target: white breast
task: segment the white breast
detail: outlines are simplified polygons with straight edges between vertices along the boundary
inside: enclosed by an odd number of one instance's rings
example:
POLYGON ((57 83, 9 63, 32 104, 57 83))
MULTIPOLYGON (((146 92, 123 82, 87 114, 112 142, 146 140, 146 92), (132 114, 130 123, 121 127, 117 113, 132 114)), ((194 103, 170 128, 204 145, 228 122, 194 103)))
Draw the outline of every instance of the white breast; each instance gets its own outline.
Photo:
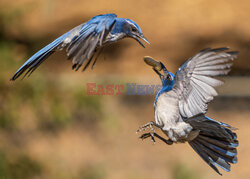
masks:
POLYGON ((162 130, 172 141, 177 142, 183 142, 187 140, 192 129, 192 128, 189 124, 184 122, 181 117, 179 111, 179 105, 177 95, 173 90, 166 93, 161 94, 158 99, 156 103, 155 112, 155 120, 158 125, 162 126, 162 130))
POLYGON ((179 114, 178 101, 177 94, 173 91, 169 91, 171 92, 164 93, 160 95, 156 103, 155 114, 155 120, 157 124, 161 125, 174 126, 178 122, 180 117, 179 114))

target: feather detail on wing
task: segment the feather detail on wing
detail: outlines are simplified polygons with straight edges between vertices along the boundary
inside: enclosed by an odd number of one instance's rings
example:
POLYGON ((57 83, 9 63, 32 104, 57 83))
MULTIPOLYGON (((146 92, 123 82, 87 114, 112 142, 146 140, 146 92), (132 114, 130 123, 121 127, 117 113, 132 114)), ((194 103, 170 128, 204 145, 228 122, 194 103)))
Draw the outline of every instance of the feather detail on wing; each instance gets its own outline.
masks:
POLYGON ((106 15, 101 15, 93 17, 92 19, 87 22, 76 27, 61 36, 40 50, 28 59, 17 71, 10 80, 14 80, 16 79, 25 72, 26 72, 24 76, 29 75, 43 62, 52 54, 57 50, 61 50, 67 47, 66 51, 69 59, 72 59, 73 63, 73 67, 71 68, 78 70, 87 59, 87 62, 84 68, 85 70, 90 63, 98 46, 102 46, 108 33, 111 31, 114 24, 117 16, 114 14, 104 14, 106 15))
POLYGON ((227 52, 228 48, 224 48, 212 49, 208 48, 201 51, 193 57, 188 60, 180 67, 175 76, 175 83, 172 89, 176 90, 179 97, 179 109, 180 113, 184 118, 188 118, 196 115, 202 113, 206 113, 208 104, 217 94, 216 90, 213 88, 223 84, 223 82, 212 77, 216 76, 228 74, 232 65, 232 61, 237 57, 238 53, 233 51, 227 52))
POLYGON ((110 15, 101 16, 97 16, 82 26, 82 27, 78 35, 73 38, 67 45, 67 47, 66 51, 69 59, 72 59, 73 64, 72 68, 76 70, 78 70, 82 65, 85 61, 86 61, 85 65, 83 69, 84 70, 88 67, 92 59, 97 47, 102 45, 106 37, 111 30, 115 22, 116 16, 115 14, 108 14, 110 15))
POLYGON ((23 77, 23 79, 26 75, 30 76, 40 64, 46 60, 50 55, 54 53, 57 48, 65 39, 68 35, 69 33, 70 32, 66 33, 55 40, 40 50, 32 56, 18 69, 10 80, 14 81, 15 80, 25 72, 25 74, 23 77))

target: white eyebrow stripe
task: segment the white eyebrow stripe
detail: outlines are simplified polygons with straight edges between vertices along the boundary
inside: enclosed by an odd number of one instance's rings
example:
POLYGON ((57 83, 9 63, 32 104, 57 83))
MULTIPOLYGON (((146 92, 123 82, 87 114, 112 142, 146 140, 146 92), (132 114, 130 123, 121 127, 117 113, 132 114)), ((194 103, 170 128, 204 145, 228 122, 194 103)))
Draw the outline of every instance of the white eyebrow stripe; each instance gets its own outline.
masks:
POLYGON ((138 29, 133 23, 127 20, 126 20, 128 23, 137 29, 138 29))

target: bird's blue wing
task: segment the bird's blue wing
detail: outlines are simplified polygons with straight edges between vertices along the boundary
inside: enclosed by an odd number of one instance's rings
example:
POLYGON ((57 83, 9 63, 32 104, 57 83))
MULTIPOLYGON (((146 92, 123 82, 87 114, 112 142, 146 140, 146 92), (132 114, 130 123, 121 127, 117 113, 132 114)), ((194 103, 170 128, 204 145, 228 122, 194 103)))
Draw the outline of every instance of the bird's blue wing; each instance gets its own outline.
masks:
POLYGON ((92 58, 97 47, 102 45, 109 31, 110 31, 114 24, 117 16, 114 14, 106 14, 93 17, 91 20, 74 28, 70 31, 64 34, 40 50, 28 59, 17 71, 10 80, 15 80, 26 71, 25 76, 28 74, 29 75, 44 61, 53 53, 58 49, 62 49, 65 47, 67 47, 66 51, 69 59, 73 58, 73 68, 79 69, 83 63, 88 58, 85 68, 88 66, 92 58))
POLYGON ((54 53, 56 49, 65 39, 69 34, 69 32, 61 36, 43 48, 37 52, 26 61, 16 72, 11 79, 11 80, 15 80, 26 71, 24 77, 28 74, 30 75, 37 67, 53 53, 54 53))
POLYGON ((79 33, 79 35, 74 38, 68 45, 66 51, 69 59, 72 59, 73 63, 73 69, 78 70, 82 65, 86 60, 86 62, 84 68, 85 69, 88 67, 91 61, 95 51, 98 46, 102 46, 103 42, 104 42, 106 37, 111 30, 116 20, 117 15, 113 14, 105 14, 107 15, 103 15, 97 16, 93 18, 87 23, 83 26, 79 33))
POLYGON ((237 57, 238 52, 228 52, 224 51, 229 49, 225 48, 211 49, 209 48, 202 51, 197 54, 193 57, 188 60, 180 67, 175 76, 175 83, 173 89, 178 93, 179 99, 179 110, 181 115, 185 118, 189 118, 202 113, 204 114, 207 112, 207 108, 208 104, 217 94, 216 90, 213 88, 223 84, 223 82, 217 79, 213 78, 215 76, 228 74, 232 65, 232 60, 237 57))

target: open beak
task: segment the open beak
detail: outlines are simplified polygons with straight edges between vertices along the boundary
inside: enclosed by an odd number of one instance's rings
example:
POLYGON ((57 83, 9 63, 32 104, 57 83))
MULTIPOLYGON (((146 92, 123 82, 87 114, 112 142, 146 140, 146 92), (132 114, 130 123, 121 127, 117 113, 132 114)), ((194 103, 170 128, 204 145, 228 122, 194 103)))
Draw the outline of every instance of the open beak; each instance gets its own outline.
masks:
POLYGON ((145 56, 144 58, 144 62, 148 65, 153 67, 153 69, 160 77, 161 79, 162 75, 160 72, 162 69, 162 67, 161 62, 159 62, 155 60, 151 57, 149 56, 145 56))
POLYGON ((153 68, 153 69, 159 76, 161 80, 163 76, 157 69, 153 68))
POLYGON ((150 44, 150 42, 142 35, 140 35, 140 38, 146 42, 146 43, 150 44))
POLYGON ((144 40, 146 43, 150 44, 150 43, 143 35, 143 34, 139 35, 136 35, 135 39, 141 46, 145 48, 144 44, 140 41, 140 39, 144 40))

